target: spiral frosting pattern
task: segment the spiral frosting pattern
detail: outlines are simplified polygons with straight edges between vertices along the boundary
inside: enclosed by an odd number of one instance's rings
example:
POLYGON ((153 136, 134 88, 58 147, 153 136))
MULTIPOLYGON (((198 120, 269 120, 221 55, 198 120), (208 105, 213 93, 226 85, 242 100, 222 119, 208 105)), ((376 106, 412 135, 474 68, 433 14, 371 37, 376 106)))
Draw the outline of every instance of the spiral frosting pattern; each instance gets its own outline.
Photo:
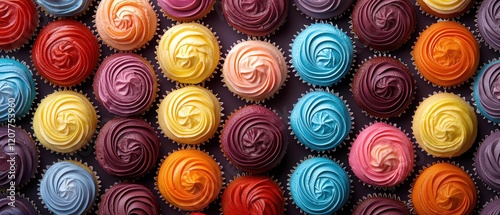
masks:
POLYGON ((230 160, 232 164, 244 171, 257 174, 268 171, 279 164, 286 151, 287 145, 285 130, 285 125, 279 117, 272 111, 262 106, 256 105, 250 105, 242 108, 234 112, 226 122, 220 137, 221 146, 225 156, 230 160))
POLYGON ((82 13, 87 9, 90 4, 92 0, 36 0, 37 3, 46 11, 56 16, 65 17, 69 17, 81 14, 82 13))
POLYGON ((478 149, 476 153, 475 162, 476 171, 483 182, 496 191, 500 191, 500 163, 498 162, 500 159, 500 132, 497 131, 486 138, 481 144, 478 149))
POLYGON ((71 153, 76 151, 87 144, 91 139, 97 127, 98 121, 97 114, 91 102, 83 95, 73 91, 66 90, 64 91, 58 91, 48 95, 41 101, 33 117, 33 128, 38 141, 45 147, 53 151, 61 153, 71 153))
POLYGON ((74 161, 60 161, 49 167, 46 171, 40 182, 39 190, 39 194, 43 202, 48 209, 55 214, 85 214, 92 206, 96 198, 98 191, 98 186, 96 178, 91 172, 91 169, 78 162, 74 161))
POLYGON ((355 175, 362 181, 370 185, 382 187, 391 187, 400 184, 410 173, 413 167, 414 157, 413 145, 409 138, 399 129, 391 125, 381 122, 377 122, 363 129, 356 138, 351 147, 349 157, 349 163, 355 175))
POLYGON ((52 83, 63 87, 76 85, 80 83, 88 77, 94 70, 98 62, 100 54, 100 49, 96 38, 90 30, 83 24, 75 20, 66 19, 68 20, 58 20, 50 23, 41 30, 33 46, 32 55, 33 62, 39 74, 48 81, 52 83))
POLYGON ((310 17, 317 19, 328 19, 342 15, 352 4, 354 0, 294 0, 295 4, 300 11, 310 17))
POLYGON ((414 97, 415 93, 415 82, 408 68, 398 60, 391 57, 386 57, 380 56, 368 60, 361 65, 354 77, 351 89, 355 100, 360 108, 375 117, 386 118, 397 116, 403 113, 410 104, 414 97))
POLYGON ((279 49, 271 43, 263 41, 254 41, 250 40, 241 42, 234 46, 227 55, 222 70, 224 82, 230 91, 243 98, 252 101, 260 101, 272 97, 283 85, 287 77, 287 67, 284 56, 279 49))
POLYGON ((27 114, 29 111, 35 98, 36 92, 35 83, 30 70, 22 63, 18 62, 17 60, 6 58, 0 58, 0 122, 6 122, 10 118, 17 117, 21 117, 27 114), (14 110, 14 112, 9 112, 9 109, 14 110))
POLYGON ((221 122, 221 105, 218 99, 211 91, 199 86, 187 86, 171 92, 163 99, 158 109, 158 122, 164 134, 172 140, 182 144, 199 144, 208 141, 215 133, 221 122))
POLYGON ((413 51, 411 52, 417 69, 424 78, 436 85, 446 87, 458 85, 470 78, 476 70, 479 64, 479 46, 477 41, 473 34, 464 26, 454 21, 441 21, 433 24, 421 33, 416 42, 413 51))
POLYGON ((134 54, 119 54, 108 56, 100 66, 94 78, 93 88, 97 99, 109 112, 122 116, 131 116, 143 113, 149 108, 156 97, 157 86, 156 75, 151 64, 141 56, 134 54))
POLYGON ((220 49, 218 40, 209 28, 197 23, 182 23, 169 28, 161 38, 156 51, 158 62, 163 73, 170 79, 182 83, 196 84, 202 82, 210 77, 218 66, 220 57, 220 49))
POLYGON ((409 0, 386 0, 382 1, 374 0, 359 0, 355 6, 352 15, 352 21, 353 31, 362 43, 376 50, 383 51, 388 51, 396 49, 406 42, 410 37, 415 28, 416 22, 416 14, 412 4, 409 0))
POLYGON ((333 84, 337 84, 350 70, 354 54, 352 41, 346 34, 336 27, 329 24, 321 23, 317 23, 309 26, 297 35, 292 45, 291 53, 293 66, 299 75, 301 79, 311 84, 321 86, 329 86, 333 84))
POLYGON ((137 118, 116 118, 107 122, 100 131, 95 144, 96 159, 104 170, 111 175, 127 178, 136 178, 142 176, 151 170, 156 164, 160 151, 160 141, 154 129, 144 120, 137 118))
POLYGON ((120 214, 127 215, 131 214, 136 215, 160 215, 160 209, 157 201, 155 196, 148 188, 143 185, 139 184, 135 184, 124 182, 112 186, 110 189, 105 192, 99 205, 98 215, 116 215, 120 214))
POLYGON ((227 188, 224 191, 221 202, 222 208, 222 213, 228 215, 257 214, 276 215, 280 215, 284 214, 285 208, 285 203, 282 189, 280 187, 272 178, 265 176, 250 175, 239 177, 229 184, 227 188))
POLYGON ((418 106, 413 118, 412 130, 417 143, 428 153, 437 157, 449 158, 461 155, 471 147, 474 142, 477 135, 477 119, 473 108, 465 101, 457 95, 450 93, 437 93, 426 99, 418 106))
POLYGON ((437 163, 425 169, 417 178, 413 186, 411 194, 411 199, 413 203, 415 211, 418 214, 438 215, 439 214, 471 214, 477 202, 477 192, 474 183, 468 174, 458 167, 448 163, 437 163))
POLYGON ((307 147, 311 149, 320 151, 333 149, 345 140, 351 129, 351 117, 345 103, 338 97, 328 92, 317 91, 315 92, 311 92, 303 96, 296 104, 291 112, 290 119, 291 128, 298 140, 307 147))
POLYGON ((477 18, 478 30, 485 41, 490 46, 496 50, 500 51, 500 30, 498 17, 500 16, 500 0, 484 0, 481 5, 477 13, 477 18))
POLYGON ((16 186, 19 187, 26 184, 30 179, 34 177, 38 163, 38 152, 34 142, 29 134, 19 128, 13 128, 9 126, 9 128, 5 127, 0 127, 0 160, 1 164, 7 164, 5 165, 0 165, 0 189, 3 190, 10 188, 10 182, 14 181, 16 186), (10 168, 12 164, 10 160, 14 160, 15 170, 14 179, 11 178, 10 168), (11 137, 14 133, 14 138, 11 137), (14 139, 14 142, 9 142, 13 140, 14 139))
POLYGON ((31 38, 35 31, 38 23, 38 15, 37 10, 34 4, 31 0, 12 0, 8 1, 0 1, 0 49, 9 50, 14 49, 19 47, 25 43, 31 38))
POLYGON ((157 26, 157 19, 155 11, 148 0, 101 0, 97 8, 95 18, 95 24, 98 32, 103 42, 114 49, 124 51, 128 51, 140 48, 152 39, 155 34, 157 26))
POLYGON ((163 9, 167 16, 180 21, 191 21, 203 18, 213 7, 215 0, 159 0, 158 2, 159 6, 163 9))
POLYGON ((493 201, 487 203, 482 210, 481 209, 480 215, 496 215, 500 214, 500 199, 497 199, 493 201))
POLYGON ((234 28, 243 33, 253 36, 265 36, 270 34, 277 30, 285 20, 288 14, 288 0, 249 0, 245 1, 237 0, 222 0, 222 6, 223 14, 227 22, 234 28))
POLYGON ((18 196, 15 196, 14 206, 11 205, 12 201, 9 196, 5 195, 0 195, 0 213, 8 215, 37 215, 39 214, 36 210, 33 204, 26 199, 18 196))
POLYGON ((169 155, 162 164, 158 172, 158 176, 157 181, 158 189, 165 200, 170 204, 182 210, 191 211, 200 210, 208 206, 209 203, 216 199, 222 187, 222 174, 219 166, 211 156, 204 152, 194 149, 185 149, 176 151, 169 155))
POLYGON ((383 197, 369 197, 357 205, 352 214, 353 215, 396 215, 394 214, 403 215, 410 215, 410 212, 403 202, 395 199, 383 197))
POLYGON ((339 211, 349 198, 350 188, 350 183, 348 175, 342 167, 335 162, 327 158, 321 157, 314 157, 306 160, 299 164, 292 174, 290 180, 290 188, 291 196, 295 204, 303 211, 309 214, 319 215, 322 214, 332 214, 337 211, 339 211))
POLYGON ((496 60, 489 63, 482 68, 476 77, 474 82, 473 89, 473 96, 476 105, 481 114, 489 120, 496 123, 500 123, 500 60, 496 60))

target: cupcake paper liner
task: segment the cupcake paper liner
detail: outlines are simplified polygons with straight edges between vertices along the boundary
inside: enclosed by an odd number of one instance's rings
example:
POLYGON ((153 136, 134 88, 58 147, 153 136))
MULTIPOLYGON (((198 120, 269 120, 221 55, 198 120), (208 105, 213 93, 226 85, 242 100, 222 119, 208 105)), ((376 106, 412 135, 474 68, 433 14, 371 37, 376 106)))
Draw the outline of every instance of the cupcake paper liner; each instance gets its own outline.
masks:
POLYGON ((493 130, 488 134, 482 138, 478 144, 477 143, 473 154, 473 161, 472 166, 473 174, 474 178, 480 179, 479 180, 486 189, 493 192, 497 198, 498 198, 500 194, 500 190, 498 190, 494 189, 484 182, 483 180, 479 175, 476 168, 476 158, 478 151, 479 148, 485 140, 487 138, 491 135, 495 133, 500 131, 497 127, 496 129, 493 130))
POLYGON ((493 202, 498 200, 500 198, 498 195, 494 197, 489 199, 490 200, 486 200, 488 201, 476 211, 479 212, 481 212, 477 214, 479 214, 485 209, 487 205, 493 202))

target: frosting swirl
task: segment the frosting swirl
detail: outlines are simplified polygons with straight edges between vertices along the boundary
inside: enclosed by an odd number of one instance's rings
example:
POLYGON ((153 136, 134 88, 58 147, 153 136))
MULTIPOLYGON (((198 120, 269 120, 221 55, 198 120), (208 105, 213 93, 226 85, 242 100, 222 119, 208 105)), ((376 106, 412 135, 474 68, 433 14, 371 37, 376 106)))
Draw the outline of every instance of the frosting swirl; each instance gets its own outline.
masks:
POLYGON ((168 16, 176 20, 185 21, 191 21, 203 18, 213 7, 215 0, 158 0, 159 5, 168 16))
POLYGON ((413 77, 406 66, 398 60, 391 57, 375 57, 363 63, 355 74, 351 88, 356 102, 361 109, 373 116, 383 118, 388 118, 402 114, 410 104, 414 97, 415 93, 415 85, 413 77))
POLYGON ((109 112, 122 116, 129 116, 141 114, 149 108, 156 97, 157 84, 156 79, 156 75, 151 64, 142 57, 134 54, 120 54, 112 55, 106 58, 99 68, 94 78, 93 88, 97 99, 109 112))
POLYGON ((87 78, 94 70, 98 62, 100 49, 96 38, 90 30, 86 26, 75 20, 66 19, 68 20, 59 20, 49 23, 39 34, 33 46, 32 55, 33 62, 39 74, 44 78, 54 84, 62 86, 72 86, 78 84, 87 78))
POLYGON ((285 153, 287 145, 285 133, 285 125, 279 117, 272 111, 262 106, 256 105, 250 105, 242 108, 233 113, 226 122, 220 137, 221 146, 225 156, 237 167, 245 171, 256 174, 266 172, 279 164, 285 153))
POLYGON ((0 161, 2 165, 0 165, 0 189, 5 190, 9 188, 12 180, 9 172, 10 170, 11 160, 15 160, 15 179, 14 179, 16 187, 19 187, 26 184, 30 179, 34 177, 38 163, 38 153, 35 144, 30 135, 20 128, 14 128, 0 127, 0 161), (14 139, 14 143, 10 142, 14 139), (14 138, 11 137, 14 133, 14 138))
POLYGON ((486 138, 480 145, 476 154, 475 161, 476 171, 483 182, 496 191, 500 191, 500 163, 498 162, 500 159, 500 131, 497 131, 486 138))
POLYGON ((473 34, 465 26, 453 21, 441 21, 433 24, 421 33, 416 42, 413 51, 411 52, 417 69, 424 78, 437 85, 447 87, 457 85, 462 83, 471 77, 478 67, 479 61, 479 45, 473 34))
POLYGON ((152 39, 155 34, 157 26, 157 19, 156 14, 148 0, 101 0, 97 8, 95 18, 95 23, 97 31, 104 43, 105 43, 112 48, 123 51, 127 51, 140 48, 152 39))
POLYGON ((47 148, 56 152, 63 153, 72 153, 79 149, 88 143, 93 136, 97 126, 98 121, 96 111, 90 101, 83 95, 73 91, 66 90, 64 91, 58 91, 50 94, 41 101, 33 117, 33 127, 35 135, 42 145, 47 148))
POLYGON ((254 41, 250 40, 241 42, 234 46, 227 55, 222 70, 224 82, 230 91, 239 96, 245 99, 253 101, 260 101, 271 97, 282 87, 287 77, 287 66, 285 60, 281 51, 272 44, 264 41, 254 41))
POLYGON ((364 200, 359 204, 357 206, 351 215, 396 215, 394 214, 401 215, 410 215, 410 212, 403 202, 398 200, 384 197, 371 197, 364 200))
POLYGON ((416 214, 471 214, 477 201, 477 192, 474 183, 468 174, 458 167, 448 163, 437 163, 424 170, 416 180, 411 193, 411 199, 413 203, 416 214))
POLYGON ((270 34, 280 27, 288 15, 288 0, 248 0, 244 1, 238 0, 222 0, 222 8, 224 17, 229 24, 240 32, 253 36, 265 36, 270 34))
POLYGON ((90 4, 91 0, 36 0, 37 3, 46 11, 56 16, 65 17, 69 17, 73 16, 78 15, 85 11, 90 4))
POLYGON ((437 157, 449 158, 461 155, 471 147, 474 142, 477 135, 477 119, 473 108, 465 101, 457 95, 450 93, 437 93, 426 99, 420 104, 414 114, 412 127, 413 133, 418 144, 428 153, 437 157))
POLYGON ((40 196, 43 202, 48 209, 55 214, 84 214, 91 208, 98 192, 98 187, 96 179, 89 168, 78 162, 74 161, 61 161, 54 164, 48 168, 40 182, 39 188, 40 196))
POLYGON ((36 93, 35 83, 30 70, 23 64, 13 59, 5 58, 0 58, 0 122, 6 122, 9 118, 18 117, 22 117, 28 113, 34 101, 36 93), (14 112, 8 112, 10 111, 14 110, 14 112))
POLYGON ((203 25, 196 23, 182 23, 169 28, 161 38, 156 51, 158 62, 163 73, 170 79, 182 83, 189 83, 194 84, 202 82, 210 77, 218 66, 220 55, 220 50, 219 43, 212 31, 203 25))
POLYGON ((187 86, 171 92, 163 99, 158 109, 158 122, 160 127, 167 137, 181 144, 199 144, 208 141, 215 133, 220 124, 221 116, 221 105, 218 99, 211 91, 199 86, 187 86))
POLYGON ((407 0, 386 0, 382 1, 376 0, 359 0, 354 8, 352 15, 352 21, 353 31, 362 43, 374 49, 381 51, 388 51, 396 49, 406 42, 410 37, 415 28, 416 22, 416 14, 412 4, 407 0))
POLYGON ((30 39, 34 33, 36 29, 38 22, 38 15, 37 10, 34 4, 31 0, 11 0, 7 1, 0 1, 0 49, 10 50, 19 47, 30 39))
POLYGON ((413 167, 414 156, 413 145, 409 138, 400 129, 382 122, 378 122, 371 125, 362 130, 356 138, 351 147, 349 157, 349 163, 355 175, 363 182, 374 186, 387 187, 395 186, 402 182, 410 173, 413 167))
POLYGON ((290 118, 291 129, 299 141, 307 147, 319 151, 332 149, 342 143, 349 133, 351 129, 351 116, 344 102, 339 97, 327 92, 317 91, 315 92, 311 92, 303 96, 295 105, 291 113, 290 118))
POLYGON ((33 204, 26 199, 18 196, 15 197, 14 206, 11 206, 12 202, 9 196, 5 195, 0 195, 0 214, 9 215, 37 215, 39 214, 33 204))
POLYGON ((480 215, 496 215, 500 214, 500 199, 496 199, 496 200, 486 203, 486 204, 482 210, 481 209, 480 215))
POLYGON ((333 84, 337 84, 350 70, 353 59, 353 47, 352 42, 346 34, 336 27, 329 24, 317 23, 309 26, 297 35, 292 45, 291 53, 293 66, 302 80, 314 85, 325 86, 329 86, 333 84))
POLYGON ((328 19, 342 15, 352 4, 354 0, 294 0, 295 4, 300 11, 310 17, 317 19, 328 19))
POLYGON ((283 215, 285 210, 285 204, 283 192, 278 184, 269 177, 265 176, 251 175, 239 177, 232 181, 224 191, 221 202, 222 208, 222 213, 227 215, 250 214, 283 215))
POLYGON ((149 172, 155 165, 160 153, 160 141, 154 129, 148 123, 141 119, 137 118, 115 118, 106 123, 101 130, 95 143, 96 159, 104 170, 111 175, 128 178, 137 178, 149 172))
POLYGON ((105 192, 99 205, 98 215, 115 215, 119 214, 128 215, 160 215, 160 209, 157 201, 155 196, 148 188, 143 185, 124 182, 112 186, 110 189, 105 192))
POLYGON ((486 42, 489 45, 496 50, 500 51, 500 21, 498 17, 500 16, 500 1, 496 0, 484 0, 481 5, 477 13, 477 19, 478 29, 482 37, 486 42))
POLYGON ((209 203, 216 199, 222 187, 222 174, 219 166, 211 156, 204 152, 194 149, 184 149, 171 153, 162 164, 158 172, 158 180, 157 178, 158 189, 167 202, 176 207, 188 211, 200 210, 208 206, 209 203))
POLYGON ((484 117, 485 116, 488 120, 496 123, 500 123, 500 60, 497 60, 490 63, 483 67, 477 76, 474 83, 473 88, 473 96, 476 103, 478 109, 484 117))
POLYGON ((451 18, 459 14, 464 13, 467 9, 471 7, 474 0, 417 0, 422 9, 427 12, 441 18, 451 18))
POLYGON ((321 157, 314 157, 306 160, 299 164, 292 174, 290 180, 290 188, 291 196, 295 204, 303 211, 309 214, 319 215, 320 214, 332 214, 337 211, 339 211, 349 198, 350 188, 350 182, 347 174, 343 168, 335 162, 327 158, 321 157))

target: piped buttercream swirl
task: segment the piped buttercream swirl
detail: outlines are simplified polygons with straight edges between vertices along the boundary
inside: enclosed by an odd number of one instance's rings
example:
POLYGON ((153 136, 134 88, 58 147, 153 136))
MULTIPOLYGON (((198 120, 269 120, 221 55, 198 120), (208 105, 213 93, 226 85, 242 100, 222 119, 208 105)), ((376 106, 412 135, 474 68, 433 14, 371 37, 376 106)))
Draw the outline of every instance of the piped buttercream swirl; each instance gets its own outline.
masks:
POLYGON ((108 190, 105 192, 99 205, 98 215, 116 215, 120 214, 125 215, 160 215, 160 209, 157 201, 155 196, 148 188, 143 185, 139 184, 134 184, 126 182, 114 185, 108 190))
POLYGON ((11 181, 15 182, 16 188, 26 184, 30 179, 34 177, 38 166, 38 152, 34 142, 29 134, 19 128, 14 128, 10 127, 0 127, 0 190, 5 190, 10 188, 10 183, 11 181), (14 178, 9 178, 13 175, 10 173, 12 164, 14 164, 15 169, 14 178), (11 163, 13 159, 15 162, 11 163))
POLYGON ((480 71, 476 77, 474 82, 473 89, 473 96, 476 103, 478 109, 484 117, 485 116, 488 120, 496 123, 500 123, 500 60, 496 60, 484 66, 480 71))
POLYGON ((1 195, 0 196, 0 213, 8 215, 37 215, 39 214, 33 204, 33 203, 22 197, 16 196, 14 203, 10 198, 11 197, 3 194, 1 195), (11 205, 13 204, 14 206, 11 205))
POLYGON ((295 5, 300 9, 300 11, 309 16, 316 19, 327 19, 339 16, 343 14, 352 4, 354 0, 294 0, 295 5))
POLYGON ((168 16, 176 20, 185 21, 191 21, 199 19, 206 15, 212 8, 216 0, 158 0, 159 5, 168 16))
POLYGON ((36 93, 35 83, 30 70, 22 63, 18 62, 17 60, 6 58, 0 58, 0 122, 5 122, 12 118, 21 117, 28 113, 34 101, 36 93))
POLYGON ((41 6, 42 6, 44 10, 56 16, 65 17, 69 17, 73 16, 78 15, 85 11, 90 4, 91 0, 36 0, 37 3, 41 6))
POLYGON ((9 50, 14 49, 20 46, 25 43, 31 38, 35 31, 38 23, 38 15, 37 10, 32 0, 11 0, 7 1, 0 1, 0 49, 4 49, 9 50))
POLYGON ((500 4, 500 0, 484 0, 481 5, 477 13, 477 19, 478 29, 482 37, 486 42, 486 43, 492 47, 496 50, 500 51, 500 4))
POLYGON ((483 182, 496 191, 500 191, 500 163, 497 161, 500 161, 500 132, 497 131, 486 138, 481 144, 478 149, 476 153, 475 161, 476 171, 483 182))
POLYGON ((357 205, 352 214, 353 215, 408 215, 412 214, 410 212, 403 202, 395 199, 383 197, 369 197, 357 205))

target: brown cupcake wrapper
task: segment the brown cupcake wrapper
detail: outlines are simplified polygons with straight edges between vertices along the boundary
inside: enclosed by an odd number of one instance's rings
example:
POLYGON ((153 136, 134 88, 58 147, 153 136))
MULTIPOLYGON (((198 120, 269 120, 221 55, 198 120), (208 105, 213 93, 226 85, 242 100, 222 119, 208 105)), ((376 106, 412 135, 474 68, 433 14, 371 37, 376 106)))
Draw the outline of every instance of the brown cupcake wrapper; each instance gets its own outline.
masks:
POLYGON ((467 14, 471 13, 469 12, 475 9, 478 3, 477 1, 473 0, 471 1, 474 1, 470 7, 470 8, 465 11, 461 12, 461 13, 456 15, 453 17, 449 18, 445 18, 437 16, 426 11, 422 9, 422 8, 418 2, 418 0, 416 0, 415 3, 415 5, 421 13, 422 14, 434 19, 438 19, 436 20, 443 19, 449 21, 457 21, 467 14))
POLYGON ((393 193, 371 193, 362 197, 355 203, 353 205, 350 212, 352 214, 357 207, 364 201, 370 198, 387 198, 391 199, 396 200, 402 203, 407 207, 408 211, 412 210, 410 208, 409 202, 401 200, 401 198, 395 194, 393 193))
POLYGON ((493 192, 497 198, 498 198, 500 194, 500 190, 497 190, 491 187, 483 181, 483 180, 479 175, 477 172, 476 165, 476 158, 479 147, 482 145, 486 138, 487 138, 491 135, 497 132, 500 132, 500 130, 499 128, 495 128, 495 129, 490 131, 490 133, 484 136, 479 142, 476 146, 474 151, 473 154, 473 161, 472 165, 473 173, 474 178, 478 178, 479 180, 486 189, 493 192))
POLYGON ((339 15, 324 19, 312 18, 314 17, 309 16, 300 10, 295 3, 294 1, 292 4, 292 5, 300 14, 304 16, 308 19, 314 21, 312 22, 324 21, 328 20, 329 21, 335 21, 339 19, 348 14, 351 14, 351 12, 353 8, 354 3, 350 6, 342 13, 339 15))
POLYGON ((473 77, 472 76, 473 81, 471 81, 470 88, 469 88, 471 91, 471 100, 472 106, 477 114, 478 117, 482 117, 483 120, 487 120, 489 124, 490 123, 491 123, 496 126, 496 125, 500 125, 500 122, 497 123, 497 122, 492 121, 482 114, 478 107, 477 101, 475 99, 473 93, 474 95, 474 86, 475 82, 479 77, 479 73, 484 67, 490 63, 495 61, 500 60, 500 58, 494 58, 490 60, 489 60, 478 68, 477 71, 473 77))
POLYGON ((12 193, 0 191, 0 197, 4 196, 8 198, 11 196, 14 196, 15 199, 20 198, 24 199, 25 200, 30 204, 31 204, 33 208, 36 212, 37 214, 41 214, 36 205, 34 200, 31 199, 23 193, 19 192, 20 191, 15 191, 14 194, 16 195, 9 195, 12 193))

